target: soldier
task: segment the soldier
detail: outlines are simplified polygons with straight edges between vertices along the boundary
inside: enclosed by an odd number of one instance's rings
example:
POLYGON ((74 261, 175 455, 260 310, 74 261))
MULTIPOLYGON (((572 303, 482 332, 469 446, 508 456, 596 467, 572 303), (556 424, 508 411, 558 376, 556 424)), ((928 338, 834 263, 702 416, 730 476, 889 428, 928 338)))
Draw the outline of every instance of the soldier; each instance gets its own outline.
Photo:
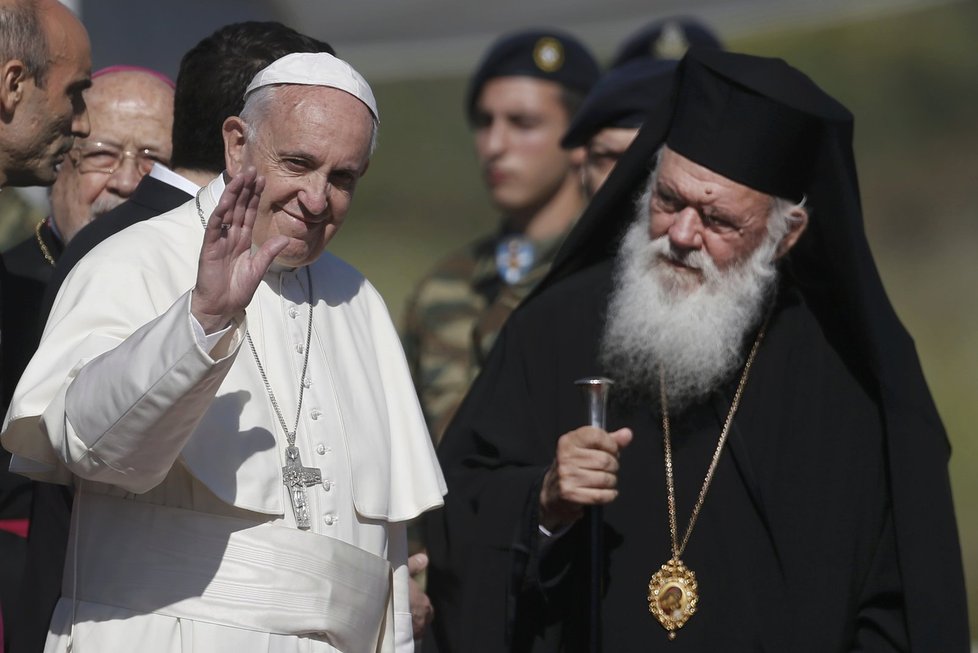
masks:
POLYGON ((610 68, 592 89, 574 118, 562 141, 564 148, 586 147, 586 156, 582 172, 582 183, 587 196, 591 197, 605 181, 617 162, 634 140, 649 113, 666 110, 678 61, 690 46, 724 49, 721 40, 710 28, 694 19, 685 17, 668 17, 648 24, 625 40, 618 49, 610 68))
POLYGON ((723 43, 714 30, 694 17, 673 16, 650 22, 627 38, 619 47, 610 64, 610 68, 616 68, 635 59, 678 60, 682 58, 689 47, 696 46, 701 48, 724 49, 723 43))
POLYGON ((672 101, 670 97, 677 60, 656 60, 649 58, 636 58, 606 72, 588 95, 560 143, 569 150, 583 146, 587 152, 580 179, 587 197, 593 196, 608 177, 618 161, 634 140, 650 111, 663 110, 672 101))
POLYGON ((431 434, 437 443, 509 313, 545 274, 561 241, 582 210, 585 202, 580 183, 580 170, 584 157, 584 148, 562 149, 559 142, 583 99, 599 76, 599 66, 584 45, 568 34, 550 30, 531 30, 502 36, 488 51, 471 79, 465 106, 473 132, 478 159, 492 204, 502 213, 499 229, 440 261, 418 286, 408 304, 404 340, 408 358, 431 434))

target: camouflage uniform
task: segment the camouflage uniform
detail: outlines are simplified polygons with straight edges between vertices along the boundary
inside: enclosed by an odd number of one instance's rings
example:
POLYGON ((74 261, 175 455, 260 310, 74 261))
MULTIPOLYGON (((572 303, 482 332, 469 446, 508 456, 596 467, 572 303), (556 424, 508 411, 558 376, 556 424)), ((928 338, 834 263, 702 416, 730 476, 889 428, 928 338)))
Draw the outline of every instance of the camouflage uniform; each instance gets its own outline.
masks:
POLYGON ((404 330, 404 347, 432 438, 437 444, 509 315, 548 271, 564 235, 543 242, 533 242, 536 257, 522 280, 512 284, 505 283, 497 270, 496 253, 504 234, 497 234, 479 239, 443 260, 421 281, 408 302, 404 330))

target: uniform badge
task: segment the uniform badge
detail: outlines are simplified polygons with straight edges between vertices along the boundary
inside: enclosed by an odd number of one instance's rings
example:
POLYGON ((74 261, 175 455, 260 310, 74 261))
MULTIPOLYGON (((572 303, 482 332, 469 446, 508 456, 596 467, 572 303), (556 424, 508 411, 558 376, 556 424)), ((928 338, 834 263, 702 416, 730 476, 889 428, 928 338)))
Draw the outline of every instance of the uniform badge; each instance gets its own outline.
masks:
POLYGON ((652 42, 651 46, 652 54, 658 58, 663 59, 681 59, 690 46, 689 42, 681 25, 675 21, 669 21, 663 26, 659 37, 652 42))
POLYGON ((525 278, 531 269, 535 260, 535 252, 533 244, 524 238, 516 236, 504 239, 498 243, 496 250, 496 265, 498 273, 504 282, 510 285, 518 283, 525 278))
POLYGON ((552 37, 544 37, 538 40, 533 50, 533 59, 537 67, 542 71, 546 73, 552 73, 560 69, 564 62, 564 50, 562 44, 556 39, 552 37))

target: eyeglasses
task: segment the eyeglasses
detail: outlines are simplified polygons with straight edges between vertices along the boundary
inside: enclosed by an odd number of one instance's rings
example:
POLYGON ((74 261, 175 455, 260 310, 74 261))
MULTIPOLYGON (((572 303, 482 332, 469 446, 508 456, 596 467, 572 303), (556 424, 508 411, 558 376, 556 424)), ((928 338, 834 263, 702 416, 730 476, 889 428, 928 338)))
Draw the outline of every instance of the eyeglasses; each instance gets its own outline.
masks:
POLYGON ((127 150, 118 145, 110 143, 96 142, 77 143, 69 154, 74 165, 82 173, 98 172, 108 174, 114 173, 122 164, 126 158, 131 158, 134 162, 138 171, 144 175, 150 171, 154 163, 168 164, 168 160, 161 155, 147 148, 136 150, 127 150))

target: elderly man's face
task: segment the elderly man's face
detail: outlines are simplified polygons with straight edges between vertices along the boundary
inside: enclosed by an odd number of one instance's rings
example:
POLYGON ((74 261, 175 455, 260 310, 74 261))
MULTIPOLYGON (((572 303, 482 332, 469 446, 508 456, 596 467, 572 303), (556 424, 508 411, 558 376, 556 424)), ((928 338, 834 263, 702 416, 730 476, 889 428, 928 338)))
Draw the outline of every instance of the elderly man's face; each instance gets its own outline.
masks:
POLYGON ((370 112, 362 102, 344 91, 326 87, 292 85, 276 89, 265 116, 258 121, 255 138, 249 140, 243 121, 235 117, 229 118, 224 125, 228 171, 233 176, 252 165, 266 181, 253 231, 253 241, 259 246, 274 235, 286 235, 290 242, 275 261, 288 266, 295 267, 307 264, 319 257, 340 227, 347 213, 358 181, 367 168, 373 126, 370 112))
POLYGON ((545 205, 560 189, 576 165, 580 165, 583 153, 580 149, 569 152, 560 147, 560 141, 569 124, 569 117, 561 99, 561 87, 555 82, 522 76, 509 76, 489 80, 482 88, 474 110, 474 130, 476 151, 484 179, 496 207, 505 212, 512 213, 536 210, 545 205))
POLYGON ((723 270, 747 258, 761 243, 766 235, 767 223, 773 202, 769 196, 723 177, 665 147, 661 156, 656 184, 651 195, 649 236, 651 240, 667 235, 674 258, 666 260, 676 277, 692 288, 703 282, 703 272, 698 267, 685 261, 684 257, 691 252, 701 251, 710 256, 718 269, 723 270))
POLYGON ((170 138, 173 116, 173 90, 161 80, 150 74, 138 71, 120 71, 98 77, 86 94, 91 124, 91 132, 89 138, 77 140, 69 156, 62 165, 51 193, 52 215, 66 243, 87 223, 122 203, 128 197, 155 162, 168 163, 171 152, 170 138))
POLYGON ((63 161, 75 138, 87 136, 89 132, 89 120, 82 92, 90 85, 91 58, 88 36, 80 22, 60 3, 50 0, 41 3, 39 11, 49 50, 50 64, 41 86, 32 78, 22 83, 22 98, 15 110, 12 126, 21 138, 15 154, 19 174, 11 174, 10 182, 19 185, 37 184, 50 185, 56 178, 57 166, 63 161))
POLYGON ((587 145, 587 153, 584 166, 583 179, 586 193, 589 197, 593 196, 605 181, 621 157, 634 140, 638 132, 638 128, 629 128, 609 127, 601 130, 591 138, 587 145))

